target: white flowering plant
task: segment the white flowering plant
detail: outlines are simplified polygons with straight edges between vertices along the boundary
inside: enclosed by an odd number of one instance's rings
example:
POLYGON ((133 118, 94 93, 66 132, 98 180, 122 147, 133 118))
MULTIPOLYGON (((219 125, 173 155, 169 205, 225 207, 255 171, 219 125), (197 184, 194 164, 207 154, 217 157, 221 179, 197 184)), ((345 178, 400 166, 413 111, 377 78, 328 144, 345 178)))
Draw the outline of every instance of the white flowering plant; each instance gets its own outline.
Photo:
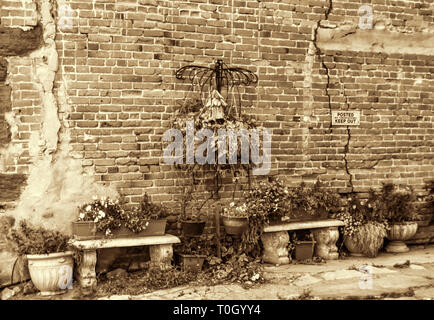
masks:
POLYGON ((112 231, 121 227, 123 221, 128 217, 125 217, 125 212, 122 208, 118 200, 113 200, 103 196, 99 198, 94 195, 92 203, 87 203, 79 207, 79 214, 78 221, 92 221, 96 223, 97 230, 103 232, 106 236, 110 236, 112 233, 112 231))
POLYGON ((230 218, 246 218, 249 216, 247 210, 247 205, 244 201, 244 203, 239 203, 231 202, 228 207, 224 207, 222 216, 230 218))

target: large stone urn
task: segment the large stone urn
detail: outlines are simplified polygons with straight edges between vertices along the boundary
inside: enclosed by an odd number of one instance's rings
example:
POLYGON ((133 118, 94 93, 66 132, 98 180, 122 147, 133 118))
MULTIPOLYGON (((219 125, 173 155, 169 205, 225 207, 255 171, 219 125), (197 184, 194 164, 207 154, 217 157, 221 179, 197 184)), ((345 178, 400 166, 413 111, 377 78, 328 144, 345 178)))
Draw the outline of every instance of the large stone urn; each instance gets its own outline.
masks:
POLYGON ((387 238, 391 241, 386 247, 386 251, 392 253, 399 253, 408 252, 409 250, 408 246, 403 242, 413 237, 416 233, 419 225, 415 222, 402 222, 398 223, 391 224, 390 229, 387 233, 387 238))
POLYGON ((74 259, 73 261, 73 252, 68 251, 58 253, 35 255, 27 255, 29 270, 32 281, 36 288, 40 290, 42 295, 52 295, 64 293, 66 289, 72 288, 74 259))
POLYGON ((344 242, 345 246, 348 250, 349 251, 351 256, 356 256, 358 257, 363 256, 362 249, 358 242, 352 237, 350 236, 345 236, 344 238, 344 242))

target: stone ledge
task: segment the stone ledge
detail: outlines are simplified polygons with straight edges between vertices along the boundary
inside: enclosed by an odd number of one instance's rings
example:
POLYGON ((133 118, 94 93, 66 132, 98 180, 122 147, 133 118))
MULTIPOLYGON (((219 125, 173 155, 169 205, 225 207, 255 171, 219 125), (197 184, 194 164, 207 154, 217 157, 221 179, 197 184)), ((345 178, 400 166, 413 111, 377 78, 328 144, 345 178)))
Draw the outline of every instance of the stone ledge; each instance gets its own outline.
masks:
POLYGON ((106 248, 127 247, 139 246, 152 245, 169 244, 180 243, 180 239, 178 237, 171 235, 167 234, 163 236, 149 236, 143 237, 123 238, 107 239, 85 240, 71 240, 70 243, 75 248, 83 250, 102 249, 106 248))
POLYGON ((272 225, 264 227, 264 232, 275 232, 282 231, 299 230, 308 229, 321 228, 334 227, 343 226, 344 224, 342 221, 334 219, 327 219, 325 220, 309 221, 303 222, 299 222, 281 223, 277 225, 272 225))
POLYGON ((430 55, 434 55, 434 35, 430 33, 411 33, 411 34, 379 30, 331 29, 320 28, 318 31, 318 39, 317 44, 319 48, 323 50, 342 51, 352 51, 375 52, 389 54, 407 54, 430 55))

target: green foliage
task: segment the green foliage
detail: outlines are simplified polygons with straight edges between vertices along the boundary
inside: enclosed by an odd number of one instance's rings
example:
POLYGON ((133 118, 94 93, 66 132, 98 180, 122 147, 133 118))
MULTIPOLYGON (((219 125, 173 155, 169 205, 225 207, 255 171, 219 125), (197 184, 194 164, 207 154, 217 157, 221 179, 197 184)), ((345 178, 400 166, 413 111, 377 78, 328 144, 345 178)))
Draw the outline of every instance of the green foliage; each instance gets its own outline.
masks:
POLYGON ((199 237, 185 237, 180 240, 182 240, 180 244, 174 244, 174 252, 176 253, 196 255, 205 255, 208 257, 216 255, 216 247, 214 237, 214 235, 204 235, 204 234, 199 237))
POLYGON ((134 232, 138 233, 146 229, 151 219, 158 219, 167 217, 167 212, 163 206, 156 204, 150 202, 147 194, 145 192, 142 202, 140 203, 140 207, 135 207, 131 210, 124 210, 119 200, 114 200, 104 197, 99 198, 94 198, 93 202, 82 205, 79 209, 79 216, 78 221, 91 221, 96 222, 97 230, 103 232, 106 237, 112 236, 112 231, 120 228, 123 226, 134 232))
POLYGON ((20 255, 31 254, 35 255, 55 253, 67 251, 68 245, 69 237, 57 231, 48 230, 42 227, 36 227, 31 225, 25 221, 21 221, 18 228, 11 229, 7 236, 8 244, 11 244, 12 249, 20 255))
POLYGON ((245 202, 247 207, 246 211, 248 216, 248 229, 242 234, 242 246, 245 252, 256 255, 260 254, 259 240, 263 232, 264 226, 272 221, 280 221, 282 217, 288 216, 290 213, 288 203, 288 198, 289 192, 288 190, 279 179, 266 182, 262 182, 253 187, 245 193, 245 202))
POLYGON ((398 191, 395 184, 387 183, 382 186, 380 192, 376 192, 371 189, 369 195, 367 206, 369 207, 372 220, 378 221, 385 220, 391 223, 396 223, 415 220, 417 214, 415 210, 414 203, 416 199, 413 189, 409 186, 405 187, 405 191, 398 191))
POLYGON ((123 224, 130 230, 136 233, 139 233, 147 228, 150 220, 156 220, 166 218, 168 214, 165 208, 159 204, 151 203, 149 199, 149 196, 145 193, 139 207, 132 208, 134 210, 123 211, 121 214, 121 219, 123 224))
POLYGON ((323 187, 318 179, 315 184, 311 187, 303 182, 297 187, 289 190, 289 193, 287 198, 290 209, 288 217, 291 218, 296 218, 309 216, 315 218, 323 209, 328 215, 338 211, 341 205, 341 201, 339 195, 335 192, 329 189, 323 187))

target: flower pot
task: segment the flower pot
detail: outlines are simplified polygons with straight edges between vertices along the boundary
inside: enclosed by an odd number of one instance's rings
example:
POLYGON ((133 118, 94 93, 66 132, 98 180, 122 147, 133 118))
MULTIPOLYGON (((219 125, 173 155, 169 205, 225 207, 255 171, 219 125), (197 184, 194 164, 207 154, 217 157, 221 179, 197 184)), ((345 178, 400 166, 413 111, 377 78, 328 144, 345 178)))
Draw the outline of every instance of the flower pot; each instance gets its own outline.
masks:
POLYGON ((401 223, 395 223, 390 225, 390 229, 387 233, 387 238, 391 241, 386 247, 386 251, 392 253, 399 253, 408 252, 409 250, 408 246, 403 242, 413 237, 416 233, 419 225, 415 222, 403 222, 401 223))
POLYGON ((364 256, 363 252, 362 254, 362 249, 361 247, 353 237, 349 236, 345 236, 344 238, 344 242, 345 246, 348 250, 349 251, 351 256, 358 256, 356 257, 364 256))
POLYGON ((202 270, 203 263, 206 257, 206 255, 195 255, 183 254, 179 254, 180 258, 180 262, 183 270, 185 271, 192 272, 198 272, 202 270))
POLYGON ((315 213, 315 215, 311 215, 304 210, 302 209, 298 209, 291 212, 291 217, 288 222, 296 222, 313 221, 327 219, 328 215, 327 211, 323 208, 319 208, 315 213))
POLYGON ((352 256, 359 256, 376 257, 379 251, 382 247, 384 243, 384 237, 386 236, 385 227, 381 225, 371 222, 369 222, 357 228, 356 232, 350 236, 344 236, 344 243, 346 247, 352 256))
POLYGON ((92 221, 78 221, 76 222, 72 222, 72 233, 75 239, 80 240, 88 240, 95 239, 101 237, 101 234, 97 236, 97 230, 96 223, 92 221))
POLYGON ((204 221, 182 221, 182 229, 184 236, 196 237, 202 235, 206 222, 204 221))
POLYGON ((128 229, 127 227, 123 226, 121 228, 113 230, 112 231, 113 238, 121 238, 128 237, 126 238, 135 237, 153 236, 164 235, 165 231, 167 219, 158 219, 156 220, 149 220, 149 223, 146 229, 138 233, 136 233, 128 229))
POLYGON ((248 219, 246 218, 228 217, 222 216, 223 220, 223 224, 225 228, 226 233, 230 235, 232 235, 236 237, 240 237, 245 230, 247 229, 248 225, 248 219))
POLYGON ((295 243, 295 259, 299 261, 305 260, 312 259, 314 251, 314 247, 315 241, 298 241, 296 242, 295 243))
POLYGON ((27 255, 30 276, 35 287, 41 291, 41 295, 52 295, 64 293, 66 288, 70 289, 72 288, 74 259, 73 261, 73 251, 38 255, 27 255))
MULTIPOLYGON (((115 238, 134 237, 153 236, 164 235, 166 226, 167 219, 158 219, 156 220, 149 220, 149 224, 146 229, 140 232, 141 233, 136 233, 123 226, 117 229, 112 230, 112 237, 115 238)), ((92 221, 82 221, 78 222, 72 222, 72 228, 74 237, 78 240, 87 240, 103 238, 106 235, 101 231, 97 231, 96 223, 92 221)))

